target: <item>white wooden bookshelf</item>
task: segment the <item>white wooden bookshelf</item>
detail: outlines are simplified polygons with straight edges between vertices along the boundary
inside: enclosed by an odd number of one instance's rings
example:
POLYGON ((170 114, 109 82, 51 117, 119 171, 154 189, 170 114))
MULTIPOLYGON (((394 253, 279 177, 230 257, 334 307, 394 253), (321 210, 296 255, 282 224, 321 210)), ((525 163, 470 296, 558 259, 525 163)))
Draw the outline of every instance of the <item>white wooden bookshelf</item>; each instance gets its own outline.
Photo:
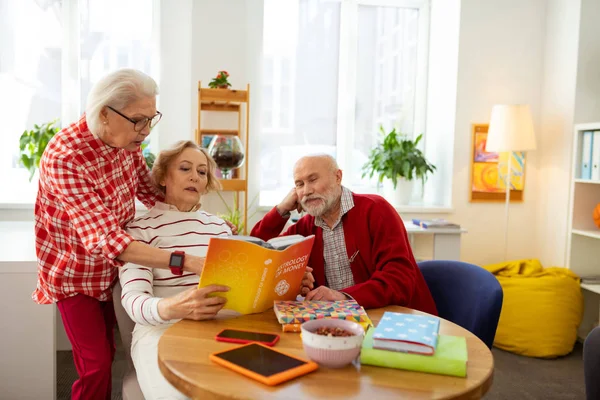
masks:
POLYGON ((594 238, 599 239, 600 239, 600 232, 598 231, 590 230, 586 230, 572 229, 571 232, 573 235, 577 235, 594 238))
MULTIPOLYGON (((593 209, 600 201, 600 180, 581 179, 582 140, 583 132, 600 130, 600 122, 596 123, 582 124, 575 125, 574 134, 570 192, 566 266, 581 277, 590 276, 600 276, 600 230, 594 223, 592 217, 593 209)), ((579 338, 584 339, 592 328, 600 319, 600 284, 582 284, 585 306, 583 319, 579 329, 579 338)))
POLYGON ((593 293, 600 294, 600 284, 588 284, 582 283, 581 286, 584 289, 593 293))

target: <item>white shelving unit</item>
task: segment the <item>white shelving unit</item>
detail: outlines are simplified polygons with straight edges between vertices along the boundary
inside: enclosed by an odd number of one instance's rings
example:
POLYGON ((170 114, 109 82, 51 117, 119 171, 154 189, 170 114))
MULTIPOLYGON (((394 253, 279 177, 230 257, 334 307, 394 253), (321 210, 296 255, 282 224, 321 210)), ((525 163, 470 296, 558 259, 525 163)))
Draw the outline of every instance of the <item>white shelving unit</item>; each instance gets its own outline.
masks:
MULTIPOLYGON (((593 209, 600 201, 600 180, 581 179, 582 140, 583 132, 590 131, 600 131, 600 122, 596 123, 582 124, 575 125, 571 177, 567 247, 567 258, 566 263, 568 268, 581 277, 590 276, 600 276, 600 230, 594 223, 592 217, 593 209)), ((600 319, 600 284, 582 284, 585 304, 584 315, 579 330, 579 339, 584 339, 592 328, 600 319)))

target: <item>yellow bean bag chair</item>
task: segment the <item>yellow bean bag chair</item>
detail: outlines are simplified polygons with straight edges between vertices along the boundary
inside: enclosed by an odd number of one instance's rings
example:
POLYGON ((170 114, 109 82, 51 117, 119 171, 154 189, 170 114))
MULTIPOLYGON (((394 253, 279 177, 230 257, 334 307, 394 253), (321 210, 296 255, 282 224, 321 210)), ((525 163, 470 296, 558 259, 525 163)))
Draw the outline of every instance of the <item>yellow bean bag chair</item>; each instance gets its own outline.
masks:
POLYGON ((577 330, 582 318, 583 310, 583 298, 580 287, 579 277, 568 269, 555 267, 543 268, 538 259, 512 261, 489 265, 482 267, 495 275, 503 289, 503 305, 495 338, 494 346, 513 353, 533 357, 551 358, 565 355, 571 352, 577 338, 577 330))

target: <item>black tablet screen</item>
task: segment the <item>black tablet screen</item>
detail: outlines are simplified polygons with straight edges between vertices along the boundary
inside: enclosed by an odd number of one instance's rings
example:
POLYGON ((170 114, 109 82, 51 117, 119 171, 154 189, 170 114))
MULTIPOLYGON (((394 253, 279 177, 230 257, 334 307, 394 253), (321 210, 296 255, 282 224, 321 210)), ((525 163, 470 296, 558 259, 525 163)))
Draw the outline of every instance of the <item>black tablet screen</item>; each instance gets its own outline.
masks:
POLYGON ((215 355, 218 357, 244 368, 266 377, 306 364, 305 362, 285 355, 278 352, 256 344, 252 344, 215 355))
POLYGON ((219 334, 218 337, 223 338, 241 339, 251 341, 263 342, 270 343, 274 341, 277 336, 273 334, 259 333, 243 331, 239 331, 230 329, 226 329, 219 334))

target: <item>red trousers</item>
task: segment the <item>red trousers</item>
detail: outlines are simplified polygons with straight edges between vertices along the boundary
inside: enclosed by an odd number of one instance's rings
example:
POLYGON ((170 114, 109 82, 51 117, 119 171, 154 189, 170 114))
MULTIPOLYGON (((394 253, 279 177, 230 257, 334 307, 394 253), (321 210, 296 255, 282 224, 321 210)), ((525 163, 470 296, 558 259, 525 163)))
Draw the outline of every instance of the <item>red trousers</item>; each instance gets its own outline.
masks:
POLYGON ((72 399, 93 400, 111 400, 111 368, 114 357, 115 349, 114 335, 113 330, 115 323, 114 307, 112 302, 102 302, 88 296, 80 294, 57 302, 57 306, 61 314, 66 333, 72 345, 74 362, 79 378, 72 386, 72 399))

